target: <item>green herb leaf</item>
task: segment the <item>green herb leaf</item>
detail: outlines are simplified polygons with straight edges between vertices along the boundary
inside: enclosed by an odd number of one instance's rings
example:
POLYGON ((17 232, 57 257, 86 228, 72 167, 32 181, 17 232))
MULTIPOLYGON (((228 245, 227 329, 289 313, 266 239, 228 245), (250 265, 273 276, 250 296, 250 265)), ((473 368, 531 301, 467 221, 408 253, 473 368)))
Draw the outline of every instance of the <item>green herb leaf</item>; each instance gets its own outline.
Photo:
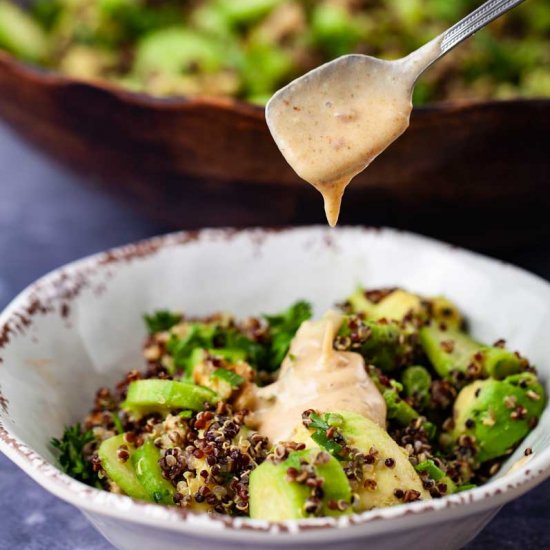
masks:
POLYGON ((66 428, 61 439, 52 438, 51 443, 59 452, 59 463, 63 471, 72 477, 83 482, 98 487, 102 487, 97 475, 93 470, 91 463, 84 456, 84 447, 96 439, 91 430, 82 433, 80 423, 74 425, 66 428))
POLYGON ((193 416, 193 411, 191 410, 184 410, 179 413, 180 418, 189 419, 193 416))
POLYGON ((327 421, 316 413, 311 413, 310 418, 311 422, 309 426, 311 428, 316 429, 320 429, 325 431, 329 429, 331 427, 330 426, 327 421))
POLYGON ((181 314, 175 313, 165 310, 160 310, 151 315, 144 315, 144 319, 150 334, 167 331, 175 325, 180 322, 182 318, 181 314))
POLYGON ((269 325, 271 337, 271 343, 268 355, 268 359, 265 365, 265 369, 269 371, 277 370, 280 366, 288 352, 292 340, 301 324, 312 317, 312 307, 307 301, 298 301, 285 311, 280 314, 274 315, 263 315, 269 325))
POLYGON ((267 356, 267 350, 266 346, 252 340, 234 328, 228 329, 224 329, 220 328, 217 333, 216 339, 217 347, 221 347, 239 350, 244 353, 245 359, 250 365, 256 368, 263 368, 266 362, 267 356))
POLYGON ((311 436, 312 440, 325 449, 334 456, 337 458, 342 450, 342 446, 331 439, 327 438, 325 431, 321 430, 316 430, 311 436))
POLYGON ((218 368, 211 374, 210 378, 217 378, 226 382, 233 388, 237 388, 244 383, 245 379, 238 374, 232 371, 228 370, 224 368, 218 368))
POLYGON ((297 469, 298 470, 300 470, 301 466, 301 456, 302 456, 300 452, 291 452, 288 457, 285 461, 285 466, 289 467, 287 468, 293 467, 297 469))
POLYGON ((186 370, 190 367, 189 360, 193 352, 197 348, 208 348, 213 347, 213 342, 216 331, 216 326, 203 323, 189 323, 185 336, 181 338, 173 334, 168 341, 166 347, 167 351, 173 356, 175 366, 186 370))

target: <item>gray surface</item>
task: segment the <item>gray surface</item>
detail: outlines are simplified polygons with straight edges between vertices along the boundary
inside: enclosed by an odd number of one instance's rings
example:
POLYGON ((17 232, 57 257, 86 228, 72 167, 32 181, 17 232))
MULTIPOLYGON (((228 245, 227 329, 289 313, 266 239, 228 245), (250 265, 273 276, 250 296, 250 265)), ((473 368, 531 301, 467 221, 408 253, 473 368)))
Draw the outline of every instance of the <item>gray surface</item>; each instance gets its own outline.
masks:
MULTIPOLYGON (((63 263, 109 247, 163 232, 166 228, 151 224, 117 202, 91 188, 75 184, 76 178, 52 165, 16 140, 5 128, 0 126, 0 307, 4 306, 14 295, 39 276, 63 263)), ((0 456, 0 550, 76 549, 105 550, 111 548, 75 509, 47 493, 4 458, 0 456)), ((539 549, 550 548, 548 521, 550 514, 550 480, 526 496, 505 507, 481 535, 468 546, 468 550, 494 549, 539 549)), ((509 255, 509 259, 550 279, 550 260, 548 241, 509 255)))

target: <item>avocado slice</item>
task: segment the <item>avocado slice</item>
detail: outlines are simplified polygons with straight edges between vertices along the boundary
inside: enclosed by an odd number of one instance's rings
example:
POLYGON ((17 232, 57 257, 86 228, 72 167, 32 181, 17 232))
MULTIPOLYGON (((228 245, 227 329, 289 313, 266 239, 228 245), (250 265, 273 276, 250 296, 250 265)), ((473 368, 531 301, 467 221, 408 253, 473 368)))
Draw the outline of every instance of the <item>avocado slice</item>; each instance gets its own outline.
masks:
POLYGON ((128 388, 126 400, 121 404, 121 408, 130 412, 139 417, 154 412, 166 413, 173 409, 189 409, 195 411, 202 410, 205 402, 213 404, 219 400, 217 394, 208 388, 190 383, 172 380, 152 379, 132 381, 128 388))
POLYGON ((448 327, 459 329, 464 325, 464 319, 459 309, 453 302, 442 296, 437 296, 427 300, 431 318, 438 322, 443 323, 448 327))
POLYGON ((136 452, 134 447, 126 442, 123 434, 109 438, 103 441, 98 450, 98 454, 103 468, 109 478, 120 487, 125 494, 131 497, 142 500, 149 500, 148 494, 140 482, 137 476, 131 461, 132 456, 136 452), (124 462, 118 459, 118 450, 122 445, 126 445, 130 454, 130 459, 124 462))
MULTIPOLYGON (((362 484, 352 489, 359 495, 359 501, 354 511, 363 511, 375 508, 395 505, 404 503, 394 494, 397 489, 404 491, 411 490, 418 491, 421 499, 431 499, 430 495, 423 487, 421 479, 409 461, 407 452, 397 444, 385 430, 373 421, 356 413, 345 411, 332 411, 333 414, 340 415, 344 420, 339 430, 350 447, 355 448, 366 454, 370 453, 373 448, 377 451, 376 462, 373 466, 372 478, 375 482, 375 487, 367 488, 362 484), (393 459, 392 467, 388 467, 386 463, 386 459, 393 459)), ((314 445, 309 431, 301 425, 292 436, 293 441, 304 442, 308 448, 314 445)))
POLYGON ((320 48, 332 57, 337 57, 353 51, 362 35, 362 26, 346 7, 327 3, 322 3, 315 7, 311 16, 311 31, 313 39, 320 48))
POLYGON ((509 449, 514 447, 528 434, 535 419, 540 418, 545 406, 546 398, 543 386, 532 373, 523 373, 510 376, 502 380, 488 379, 474 382, 463 388, 455 401, 453 414, 454 427, 451 433, 453 444, 462 435, 474 436, 476 449, 475 459, 480 463, 504 455, 509 449))
POLYGON ((199 32, 180 27, 170 27, 154 31, 144 36, 137 45, 136 56, 134 64, 134 70, 136 75, 144 79, 156 74, 178 75, 189 74, 197 72, 216 72, 222 69, 226 58, 223 46, 214 37, 204 35, 199 32))
POLYGON ((419 413, 405 401, 401 399, 395 389, 391 388, 384 391, 383 396, 386 403, 388 418, 396 420, 398 424, 405 427, 409 425, 411 421, 419 417, 419 413))
POLYGON ((401 289, 397 289, 381 300, 375 307, 375 315, 377 319, 384 318, 394 320, 403 320, 409 313, 416 314, 422 313, 423 307, 421 298, 417 295, 405 291, 401 289))
POLYGON ((219 12, 231 25, 242 25, 251 24, 265 16, 274 9, 277 5, 281 4, 284 0, 218 0, 214 5, 219 12))
POLYGON ((418 491, 422 499, 431 499, 429 493, 424 489, 420 478, 409 460, 407 452, 396 443, 386 431, 373 421, 355 413, 347 412, 338 412, 344 417, 344 423, 341 432, 349 445, 369 454, 371 448, 378 450, 377 461, 374 467, 374 478, 376 482, 376 489, 372 490, 360 487, 358 493, 360 498, 359 511, 400 504, 404 501, 398 499, 394 493, 396 489, 418 491), (394 466, 390 469, 385 463, 388 458, 394 459, 394 466))
POLYGON ((430 395, 430 389, 432 381, 432 377, 425 367, 417 365, 413 365, 404 370, 401 379, 406 396, 415 400, 415 402, 423 407, 428 403, 430 395))
POLYGON ((316 458, 322 451, 319 447, 291 453, 284 462, 277 464, 266 460, 250 474, 249 495, 250 518, 272 521, 282 521, 292 519, 303 519, 311 516, 305 509, 306 502, 311 493, 311 489, 307 485, 288 480, 288 473, 289 467, 299 469, 301 461, 313 466, 318 477, 324 480, 322 488, 323 492, 321 508, 321 515, 335 516, 351 512, 351 505, 344 511, 330 509, 328 505, 330 501, 344 501, 349 504, 351 500, 351 489, 347 478, 341 465, 338 460, 331 456, 323 453, 328 459, 324 464, 316 464, 316 458))
POLYGON ((456 305, 445 297, 440 296, 429 298, 425 298, 401 289, 392 290, 378 302, 369 301, 363 287, 358 290, 348 297, 347 301, 351 306, 353 313, 363 313, 367 318, 376 319, 384 318, 390 320, 401 321, 410 313, 423 318, 435 320, 444 323, 449 327, 460 328, 464 322, 462 315, 456 305))
POLYGON ((433 322, 428 326, 422 327, 419 332, 420 343, 437 373, 444 378, 451 378, 452 371, 468 372, 468 368, 472 365, 477 366, 481 369, 479 374, 485 377, 491 376, 498 379, 520 372, 521 368, 521 359, 517 354, 502 348, 487 346, 481 344, 462 331, 453 328, 443 327, 433 322))
POLYGON ((376 304, 367 299, 363 288, 359 287, 356 291, 347 298, 347 302, 351 307, 353 313, 358 314, 364 314, 368 319, 374 315, 376 304))
POLYGON ((248 43, 244 49, 240 69, 241 76, 243 80, 243 85, 247 94, 255 96, 263 94, 268 94, 292 74, 295 72, 295 62, 291 52, 267 42, 256 40, 248 43))
POLYGON ((159 465, 160 455, 160 450, 154 444, 152 440, 148 440, 132 454, 131 461, 138 479, 145 491, 149 500, 156 503, 167 504, 174 504, 173 497, 176 491, 173 485, 163 477, 161 469, 159 465))
POLYGON ((0 48, 4 48, 17 56, 29 61, 39 61, 45 58, 48 52, 49 46, 46 34, 38 24, 23 10, 12 2, 4 1, 0 1, 0 48))
POLYGON ((351 325, 360 323, 360 335, 359 347, 351 350, 358 352, 364 357, 366 364, 373 365, 386 372, 395 370, 401 366, 404 358, 411 349, 406 334, 396 322, 381 322, 368 320, 364 321, 347 315, 341 325, 337 336, 345 339, 358 329, 351 325))
POLYGON ((354 313, 362 313, 368 318, 378 320, 383 318, 389 320, 401 321, 407 314, 412 313, 417 314, 423 311, 422 299, 417 295, 408 292, 402 289, 396 289, 392 291, 379 301, 375 302, 368 299, 364 289, 360 288, 346 299, 351 306, 354 313))

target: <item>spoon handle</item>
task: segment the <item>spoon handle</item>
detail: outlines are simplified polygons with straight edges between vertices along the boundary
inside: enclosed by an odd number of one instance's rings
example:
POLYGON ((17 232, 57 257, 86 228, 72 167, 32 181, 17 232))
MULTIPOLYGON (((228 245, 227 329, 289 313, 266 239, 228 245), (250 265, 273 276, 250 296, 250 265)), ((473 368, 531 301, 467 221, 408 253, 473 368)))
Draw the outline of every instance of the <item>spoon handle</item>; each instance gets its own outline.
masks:
POLYGON ((441 44, 441 55, 445 54, 464 40, 501 15, 525 0, 489 0, 465 17, 460 21, 443 33, 441 44))
POLYGON ((416 79, 429 67, 453 48, 498 17, 524 1, 525 0, 488 0, 478 8, 469 14, 457 23, 428 43, 399 61, 405 64, 411 75, 416 79))

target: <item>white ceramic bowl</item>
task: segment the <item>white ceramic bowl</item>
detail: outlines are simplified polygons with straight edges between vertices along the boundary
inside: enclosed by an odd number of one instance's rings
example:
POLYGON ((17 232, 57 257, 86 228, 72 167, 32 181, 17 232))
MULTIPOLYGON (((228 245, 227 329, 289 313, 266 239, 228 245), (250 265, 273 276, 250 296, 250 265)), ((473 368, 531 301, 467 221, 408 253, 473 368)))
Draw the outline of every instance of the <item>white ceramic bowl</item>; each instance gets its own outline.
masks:
POLYGON ((88 487, 59 472, 49 439, 62 433, 64 426, 81 419, 91 406, 95 390, 101 385, 111 385, 127 370, 142 366, 141 345, 145 332, 141 314, 159 308, 174 308, 198 315, 222 309, 244 315, 278 311, 300 297, 312 301, 317 315, 362 283, 371 287, 398 285, 423 294, 446 294, 467 313, 474 335, 488 342, 505 337, 512 348, 521 350, 538 366, 547 386, 550 378, 550 285, 537 277, 503 263, 424 238, 391 230, 309 228, 277 231, 257 230, 241 231, 207 230, 196 233, 180 233, 131 245, 81 260, 52 272, 21 293, 0 316, 0 449, 43 487, 81 509, 103 535, 117 547, 126 549, 191 548, 254 548, 379 549, 459 548, 476 535, 502 505, 544 480, 550 474, 550 414, 546 411, 538 427, 532 432, 503 469, 500 477, 474 490, 440 499, 378 510, 339 519, 321 519, 275 524, 244 519, 215 518, 145 503, 88 487), (527 446, 535 450, 530 461, 512 473, 506 473, 527 446))

